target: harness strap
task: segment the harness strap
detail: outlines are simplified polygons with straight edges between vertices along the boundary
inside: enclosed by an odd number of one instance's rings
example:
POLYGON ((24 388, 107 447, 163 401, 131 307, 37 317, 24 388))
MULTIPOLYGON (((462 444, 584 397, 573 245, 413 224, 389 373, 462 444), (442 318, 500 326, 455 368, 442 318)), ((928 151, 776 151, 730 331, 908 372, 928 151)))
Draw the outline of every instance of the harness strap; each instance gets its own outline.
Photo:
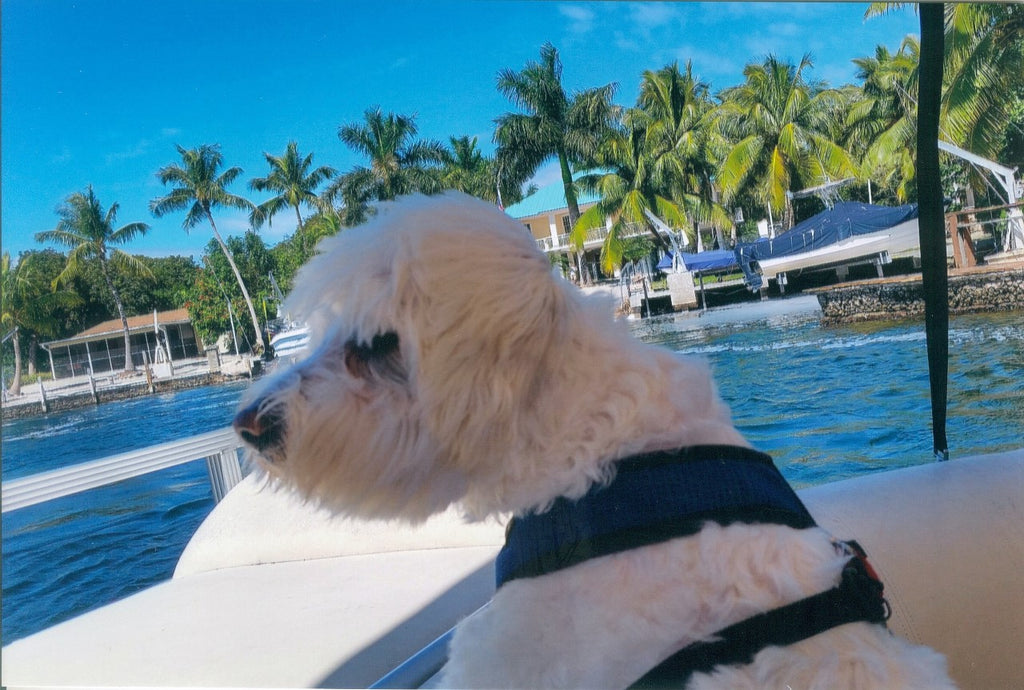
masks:
POLYGON ((496 558, 497 587, 517 578, 535 577, 575 565, 586 560, 697 533, 710 521, 723 525, 743 523, 781 524, 802 530, 816 525, 802 502, 767 455, 749 448, 710 445, 689 447, 637 456, 618 462, 616 477, 610 484, 594 486, 585 496, 575 500, 559 498, 544 512, 516 516, 507 524, 505 545, 496 558))
POLYGON ((889 617, 889 608, 883 597, 883 585, 874 574, 861 548, 854 542, 845 542, 856 553, 844 569, 840 583, 834 588, 787 605, 752 617, 721 630, 711 641, 696 642, 675 653, 636 682, 631 688, 681 687, 693 673, 708 672, 718 665, 749 664, 758 652, 767 647, 790 645, 844 624, 856 622, 884 623, 889 617))

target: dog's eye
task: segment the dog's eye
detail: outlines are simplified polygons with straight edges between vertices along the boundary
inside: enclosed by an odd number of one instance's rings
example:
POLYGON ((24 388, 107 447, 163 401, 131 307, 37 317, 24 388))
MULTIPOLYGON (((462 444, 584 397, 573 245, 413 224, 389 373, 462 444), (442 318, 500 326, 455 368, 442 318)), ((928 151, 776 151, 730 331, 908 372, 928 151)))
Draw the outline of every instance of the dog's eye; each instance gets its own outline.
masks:
POLYGON ((359 342, 353 338, 344 344, 344 363, 349 372, 354 376, 361 378, 383 378, 398 382, 405 382, 406 373, 400 357, 398 334, 391 332, 374 335, 369 343, 359 342))

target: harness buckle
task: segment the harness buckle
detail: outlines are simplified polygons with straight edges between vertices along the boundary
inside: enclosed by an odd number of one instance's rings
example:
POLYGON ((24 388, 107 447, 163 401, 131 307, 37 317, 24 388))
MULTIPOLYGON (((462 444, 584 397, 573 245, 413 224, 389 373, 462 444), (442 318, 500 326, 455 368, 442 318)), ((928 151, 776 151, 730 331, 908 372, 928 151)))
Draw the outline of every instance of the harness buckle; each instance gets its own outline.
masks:
POLYGON ((863 613, 870 622, 883 623, 891 617, 891 608, 884 596, 884 585, 867 558, 866 552, 854 539, 841 543, 852 552, 852 557, 847 563, 842 572, 839 588, 845 595, 845 601, 850 602, 851 609, 863 613))

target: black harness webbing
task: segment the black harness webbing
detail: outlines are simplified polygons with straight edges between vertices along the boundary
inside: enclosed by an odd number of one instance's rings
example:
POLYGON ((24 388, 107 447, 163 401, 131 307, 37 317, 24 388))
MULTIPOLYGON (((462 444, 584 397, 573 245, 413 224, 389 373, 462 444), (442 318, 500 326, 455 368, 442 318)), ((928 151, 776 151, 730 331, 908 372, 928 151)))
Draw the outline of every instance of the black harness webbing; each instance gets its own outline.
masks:
POLYGON ((671 451, 646 454, 622 460, 617 464, 615 479, 609 484, 595 486, 578 500, 558 498, 546 512, 514 517, 507 525, 505 545, 496 558, 497 587, 513 579, 542 575, 600 556, 698 533, 709 520, 725 526, 736 522, 782 524, 799 530, 815 526, 814 520, 774 464, 770 456, 748 448, 729 446, 694 446, 671 451))
POLYGON ((683 686, 692 673, 710 672, 717 665, 749 664, 758 652, 769 646, 786 646, 814 636, 835 627, 854 622, 884 623, 889 618, 889 609, 883 597, 883 584, 869 572, 863 552, 855 542, 845 542, 857 550, 857 556, 851 559, 844 570, 840 584, 831 589, 770 611, 752 617, 719 631, 713 641, 694 643, 673 654, 630 687, 646 689, 683 686))
MULTIPOLYGON (((747 448, 728 446, 697 446, 633 457, 619 462, 613 482, 594 487, 578 500, 558 498, 547 511, 512 518, 506 530, 506 542, 495 561, 498 588, 511 580, 544 575, 594 558, 698 533, 708 521, 724 525, 735 523, 781 524, 798 529, 814 527, 816 523, 768 455, 747 448)), ((785 606, 755 616, 715 633, 713 640, 694 643, 676 653, 640 679, 635 687, 648 688, 682 684, 692 673, 709 671, 717 665, 748 663, 762 648, 792 644, 843 624, 860 621, 883 623, 889 615, 880 583, 856 542, 845 542, 854 553, 836 587, 785 606)))

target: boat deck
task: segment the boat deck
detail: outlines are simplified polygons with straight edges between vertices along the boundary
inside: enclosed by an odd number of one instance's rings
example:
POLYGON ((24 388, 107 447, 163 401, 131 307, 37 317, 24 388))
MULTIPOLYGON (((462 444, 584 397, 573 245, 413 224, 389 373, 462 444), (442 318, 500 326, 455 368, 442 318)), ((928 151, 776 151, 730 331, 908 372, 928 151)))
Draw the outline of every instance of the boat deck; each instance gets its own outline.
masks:
MULTIPOLYGON (((4 647, 2 683, 9 687, 70 685, 104 686, 358 687, 373 683, 489 599, 493 591, 493 559, 503 539, 501 524, 465 524, 450 512, 415 528, 338 519, 249 478, 225 498, 189 544, 172 580, 4 647)), ((864 476, 798 491, 817 521, 839 538, 858 538, 882 576, 893 612, 890 627, 898 634, 946 653, 954 679, 964 688, 1024 687, 1024 667, 1018 663, 1019 640, 1024 638, 1024 566, 1024 453, 1023 449, 989 456, 923 465, 864 476)))

